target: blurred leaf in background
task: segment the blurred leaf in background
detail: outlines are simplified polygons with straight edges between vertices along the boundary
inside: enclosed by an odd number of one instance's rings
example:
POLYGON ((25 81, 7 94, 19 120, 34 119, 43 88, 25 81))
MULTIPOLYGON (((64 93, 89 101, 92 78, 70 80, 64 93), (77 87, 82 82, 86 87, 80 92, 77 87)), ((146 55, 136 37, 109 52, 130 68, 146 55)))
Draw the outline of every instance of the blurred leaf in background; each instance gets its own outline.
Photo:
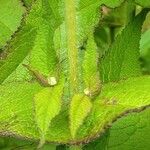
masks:
MULTIPOLYGON (((37 149, 37 145, 38 143, 30 141, 18 139, 9 137, 2 137, 4 138, 0 138, 0 150, 35 150, 37 149)), ((52 144, 46 144, 39 150, 56 150, 56 145, 52 144)))
POLYGON ((150 74, 150 12, 147 16, 146 20, 143 26, 143 34, 141 38, 140 47, 141 58, 140 58, 142 69, 144 74, 150 74))

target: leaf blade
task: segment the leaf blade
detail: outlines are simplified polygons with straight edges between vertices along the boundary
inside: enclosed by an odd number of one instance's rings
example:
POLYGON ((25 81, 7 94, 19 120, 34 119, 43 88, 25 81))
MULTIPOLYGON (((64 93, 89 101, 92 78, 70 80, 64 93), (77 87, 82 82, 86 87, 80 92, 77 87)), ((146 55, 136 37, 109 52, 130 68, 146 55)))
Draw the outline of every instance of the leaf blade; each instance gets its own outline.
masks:
POLYGON ((88 38, 85 52, 84 53, 84 58, 82 66, 83 70, 83 75, 84 83, 86 88, 84 89, 84 93, 88 96, 93 97, 99 94, 101 89, 101 82, 99 78, 98 63, 98 56, 97 47, 93 37, 93 35, 89 35, 88 38))
POLYGON ((120 79, 122 78, 126 78, 130 77, 137 76, 141 75, 141 71, 139 62, 138 61, 139 55, 140 57, 139 48, 139 44, 141 36, 141 29, 142 25, 147 13, 147 10, 143 10, 138 16, 136 16, 134 20, 126 26, 126 27, 122 32, 120 36, 119 34, 114 43, 110 48, 107 55, 101 60, 100 71, 101 78, 103 82, 115 81, 120 79), (123 43, 126 41, 127 44, 123 43), (127 36, 130 35, 129 37, 127 36))
POLYGON ((13 2, 9 0, 6 0, 5 2, 1 0, 0 3, 1 3, 0 8, 0 32, 1 30, 0 35, 0 48, 4 47, 5 46, 7 41, 10 40, 11 36, 17 29, 20 25, 20 24, 22 17, 23 13, 24 15, 25 10, 19 1, 15 0, 13 2))
MULTIPOLYGON (((58 3, 55 1, 51 4, 54 4, 50 6, 49 1, 45 0, 37 0, 32 6, 29 12, 25 17, 22 23, 22 27, 20 29, 12 39, 5 49, 6 49, 7 57, 5 58, 1 57, 4 61, 1 66, 1 79, 0 83, 3 83, 10 75, 9 82, 18 81, 18 79, 15 79, 15 70, 20 75, 22 71, 26 73, 27 75, 27 71, 25 72, 25 68, 21 67, 18 66, 23 63, 24 59, 25 59, 28 64, 32 65, 32 67, 39 70, 43 74, 48 76, 49 74, 53 75, 55 72, 57 61, 56 55, 55 51, 53 47, 53 33, 55 29, 58 25, 60 21, 60 19, 58 13, 53 14, 53 11, 54 7, 57 11, 58 6, 57 8, 58 3), (56 14, 57 18, 55 16, 56 14), (44 32, 41 31, 44 30, 44 32)), ((23 79, 21 80, 25 80, 27 79, 23 79)))
POLYGON ((49 127, 53 118, 55 118, 59 113, 61 109, 62 101, 63 88, 62 84, 58 85, 54 86, 56 87, 49 88, 45 88, 39 92, 40 93, 35 94, 34 100, 35 116, 36 122, 39 129, 40 135, 41 135, 40 148, 45 142, 45 137, 47 133, 49 127))
POLYGON ((70 107, 70 129, 72 137, 73 138, 75 138, 77 131, 82 124, 83 124, 83 120, 86 118, 92 107, 92 103, 91 103, 89 98, 84 96, 85 95, 75 95, 72 99, 70 107))
MULTIPOLYGON (((144 77, 132 78, 127 80, 123 80, 118 83, 111 83, 104 85, 102 94, 94 103, 91 111, 83 122, 85 123, 81 125, 77 132, 75 139, 73 141, 70 133, 68 115, 66 109, 61 111, 61 113, 52 121, 47 133, 46 138, 45 136, 46 141, 60 143, 64 144, 69 143, 78 143, 87 142, 92 139, 103 133, 106 126, 110 126, 118 117, 122 117, 125 113, 137 112, 141 111, 147 108, 150 103, 150 97, 149 93, 150 85, 150 79, 149 75, 144 77), (134 86, 136 92, 132 95, 130 95, 134 89, 134 86), (136 101, 137 98, 140 101, 136 101), (114 93, 116 93, 114 98, 114 93), (139 94, 141 99, 139 99, 139 94)), ((40 135, 38 131, 32 114, 34 114, 32 100, 35 94, 43 88, 36 84, 36 86, 31 86, 31 84, 25 88, 20 84, 8 84, 0 86, 0 93, 1 99, 0 104, 1 112, 0 123, 1 123, 0 130, 1 133, 5 133, 7 130, 7 135, 13 133, 13 135, 18 135, 22 137, 26 137, 35 140, 40 139, 40 135), (11 105, 15 103, 17 105, 11 105)))

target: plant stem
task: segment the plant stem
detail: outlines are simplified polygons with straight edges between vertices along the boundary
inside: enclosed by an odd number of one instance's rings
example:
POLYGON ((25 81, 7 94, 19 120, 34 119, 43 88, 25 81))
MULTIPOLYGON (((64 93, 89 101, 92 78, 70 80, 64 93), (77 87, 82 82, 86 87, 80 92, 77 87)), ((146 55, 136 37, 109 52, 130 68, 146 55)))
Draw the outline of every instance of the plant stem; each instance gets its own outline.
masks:
POLYGON ((68 52, 69 66, 69 75, 71 92, 77 92, 77 86, 78 88, 77 79, 77 64, 78 60, 77 62, 78 50, 77 46, 76 31, 76 15, 75 0, 65 0, 65 20, 66 24, 67 38, 67 48, 68 52))

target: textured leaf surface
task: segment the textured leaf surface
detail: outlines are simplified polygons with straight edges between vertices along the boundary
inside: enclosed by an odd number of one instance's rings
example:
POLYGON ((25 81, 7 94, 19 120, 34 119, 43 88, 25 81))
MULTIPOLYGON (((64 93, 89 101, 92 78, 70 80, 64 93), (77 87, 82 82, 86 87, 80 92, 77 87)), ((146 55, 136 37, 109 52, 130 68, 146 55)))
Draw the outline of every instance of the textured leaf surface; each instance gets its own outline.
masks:
MULTIPOLYGON (((79 133, 81 133, 78 135, 86 136, 87 132, 91 132, 93 133, 92 137, 95 133, 95 137, 100 132, 103 132, 104 127, 106 127, 111 124, 111 122, 115 120, 116 116, 119 116, 131 111, 129 110, 140 110, 140 109, 142 105, 144 106, 149 105, 149 97, 150 95, 148 94, 150 90, 149 89, 150 78, 149 77, 145 78, 129 79, 125 81, 118 83, 106 84, 103 88, 102 92, 100 96, 94 104, 93 109, 93 111, 88 118, 86 123, 84 123, 84 126, 80 129, 79 133), (90 125, 90 129, 86 129, 86 125, 90 125), (139 89, 143 88, 144 92, 139 89), (142 93, 140 95, 140 97, 138 93, 142 93)), ((87 141, 89 138, 88 136, 87 141)))
POLYGON ((150 8, 150 1, 148 0, 135 0, 135 2, 144 7, 150 8))
POLYGON ((107 144, 108 150, 116 150, 120 149, 125 150, 130 150, 134 149, 139 150, 149 150, 150 145, 149 144, 150 134, 149 129, 150 131, 150 119, 149 114, 150 116, 150 111, 149 109, 139 114, 136 114, 130 115, 127 117, 123 118, 119 120, 115 123, 110 131, 110 135, 108 145, 107 144))
POLYGON ((5 59, 3 64, 1 65, 0 70, 0 83, 3 83, 13 72, 13 75, 9 81, 12 81, 10 82, 17 80, 16 77, 17 76, 18 76, 16 72, 19 72, 21 75, 21 71, 26 68, 23 68, 21 64, 21 67, 22 69, 18 71, 16 69, 25 58, 28 55, 29 51, 32 47, 33 43, 33 39, 34 39, 36 34, 36 30, 35 29, 31 29, 30 26, 25 26, 27 27, 22 27, 22 30, 16 34, 16 37, 12 39, 10 46, 9 44, 8 50, 10 50, 10 52, 6 59, 5 59), (25 40, 27 42, 22 42, 25 40), (18 52, 21 51, 21 53, 18 52), (19 44, 19 48, 18 46, 19 44))
MULTIPOLYGON (((0 89, 1 97, 2 101, 0 102, 2 113, 0 120, 1 125, 0 130, 0 134, 10 134, 18 136, 30 138, 38 141, 41 137, 38 127, 41 129, 45 136, 45 140, 50 142, 67 143, 87 142, 102 133, 105 127, 111 124, 117 117, 122 115, 131 111, 139 111, 149 106, 150 102, 149 92, 150 86, 150 77, 130 79, 118 82, 119 83, 111 83, 104 85, 102 93, 93 104, 91 112, 87 113, 89 111, 82 110, 87 102, 84 101, 80 103, 77 101, 72 101, 81 104, 81 110, 76 109, 76 112, 72 115, 76 124, 70 126, 69 113, 67 109, 68 105, 64 104, 60 114, 55 117, 55 119, 51 119, 58 113, 59 107, 54 114, 48 114, 44 121, 40 119, 44 106, 41 110, 39 105, 44 103, 39 95, 44 95, 41 97, 45 97, 48 105, 48 96, 42 93, 38 94, 38 99, 36 96, 38 107, 34 107, 32 100, 37 93, 42 89, 38 84, 28 83, 9 83, 10 81, 2 85, 0 89), (34 117, 35 113, 34 108, 38 108, 36 111, 36 116, 37 120, 35 121, 34 117), (76 116, 81 113, 80 121, 76 116), (70 127, 74 127, 72 128, 70 134, 70 127), (49 127, 49 122, 51 123, 49 127)), ((28 62, 35 69, 47 76, 55 74, 55 71, 60 69, 65 75, 67 83, 69 80, 71 86, 67 86, 69 92, 64 94, 64 99, 71 99, 67 94, 72 90, 76 93, 76 87, 81 85, 80 82, 77 82, 80 68, 82 59, 78 57, 80 48, 84 41, 93 30, 95 25, 99 20, 99 8, 101 4, 105 4, 111 7, 119 6, 122 0, 117 0, 113 1, 109 0, 85 1, 66 0, 62 3, 58 0, 37 0, 33 5, 28 15, 25 19, 22 27, 15 37, 11 41, 7 48, 9 53, 1 68, 0 72, 1 84, 22 64, 24 60, 28 62), (58 68, 58 63, 61 68, 58 68)), ((137 52, 130 54, 131 51, 121 52, 123 42, 128 40, 127 45, 124 49, 125 50, 133 44, 135 49, 139 42, 140 30, 145 14, 146 13, 141 13, 133 22, 129 24, 120 37, 121 45, 118 49, 117 54, 123 54, 127 52, 126 55, 117 56, 113 62, 117 67, 113 66, 118 72, 113 71, 113 77, 109 77, 109 81, 113 79, 118 79, 118 77, 128 77, 134 75, 136 76, 140 74, 140 70, 137 64, 137 52), (126 33, 132 33, 131 28, 136 33, 134 42, 131 40, 125 39, 128 37, 123 35, 126 33), (125 58, 121 65, 123 69, 119 71, 116 64, 115 64, 118 57, 122 61, 122 57, 125 58), (128 53, 131 57, 129 62, 128 53), (136 25, 135 29, 132 27, 136 25)), ((106 67, 113 57, 111 55, 105 63, 106 67)), ((89 48, 91 44, 87 43, 87 47, 89 48)), ((90 109, 90 104, 88 103, 88 110, 90 109)), ((55 96, 59 96, 57 92, 56 92, 55 96)), ((11 82, 16 80, 12 78, 11 82)), ((106 74, 110 72, 109 69, 106 74)), ((19 74, 22 72, 20 69, 19 74)), ((57 100, 61 100, 58 97, 57 100)))
POLYGON ((33 49, 31 50, 30 57, 30 65, 35 68, 42 73, 46 75, 49 75, 54 73, 56 68, 57 59, 56 57, 56 53, 53 46, 53 35, 55 30, 61 22, 58 14, 58 9, 59 1, 52 0, 39 0, 35 2, 35 3, 32 7, 32 9, 29 15, 29 19, 28 23, 34 25, 32 26, 36 26, 37 30, 36 39, 35 37, 33 49), (54 8, 55 12, 53 10, 54 8))
POLYGON ((70 107, 70 128, 72 137, 75 138, 76 134, 76 133, 79 128, 83 123, 84 119, 86 118, 90 111, 92 107, 92 104, 89 98, 84 95, 75 95, 72 99, 70 107))
POLYGON ((142 67, 144 68, 142 68, 145 73, 150 73, 150 29, 148 30, 147 31, 143 33, 140 44, 140 49, 141 55, 142 67))
MULTIPOLYGON (((36 1, 28 15, 25 19, 22 29, 21 28, 19 32, 11 42, 9 46, 7 51, 12 53, 7 56, 7 59, 3 62, 7 62, 2 66, 1 71, 2 76, 1 79, 1 83, 13 72, 26 57, 27 55, 31 55, 30 56, 28 61, 32 64, 31 65, 46 75, 48 75, 51 71, 52 75, 55 71, 54 72, 54 67, 56 67, 57 60, 56 57, 56 53, 53 47, 53 33, 55 29, 59 26, 62 20, 60 19, 60 15, 58 9, 61 9, 57 6, 59 5, 59 1, 53 1, 39 0, 37 1, 36 1), (22 56, 16 56, 16 53, 20 55, 22 56), (22 36, 26 36, 26 38, 22 38, 22 36), (27 36, 26 33, 30 33, 27 36), (53 10, 55 10, 55 14, 54 12, 53 10), (22 54, 19 53, 22 52, 22 54), (33 31, 32 33, 30 32, 33 31)), ((99 14, 98 7, 103 3, 112 7, 118 6, 122 2, 121 0, 117 1, 114 2, 116 3, 110 3, 110 1, 102 2, 104 1, 98 2, 100 1, 90 2, 86 1, 79 2, 78 7, 79 7, 76 11, 80 10, 79 16, 79 20, 75 20, 75 24, 77 24, 79 28, 76 28, 80 30, 75 33, 82 34, 81 39, 85 38, 84 34, 91 30, 96 23, 97 23, 99 18, 99 14), (81 21, 81 19, 84 19, 85 21, 81 21), (94 15, 89 15, 91 13, 94 15), (81 24, 84 23, 86 24, 81 24), (84 31, 79 31, 82 30, 84 31)), ((13 73, 13 77, 8 80, 14 80, 15 73, 13 73)), ((18 72, 20 73, 23 69, 19 67, 18 72)), ((68 53, 66 52, 65 56, 68 53)), ((77 44, 76 47, 78 47, 77 44)), ((58 55, 60 55, 59 52, 58 55)))
POLYGON ((84 41, 88 36, 90 34, 94 31, 94 28, 98 22, 100 17, 100 12, 99 10, 101 5, 104 4, 113 7, 119 6, 123 1, 121 0, 109 1, 111 0, 100 0, 102 1, 97 0, 93 1, 85 0, 78 0, 80 1, 72 0, 65 0, 63 5, 62 6, 60 11, 65 13, 62 13, 62 18, 65 18, 64 19, 61 24, 57 29, 55 32, 54 38, 54 42, 55 48, 59 54, 59 58, 62 63, 63 60, 62 64, 65 76, 69 76, 69 80, 71 91, 76 91, 82 88, 83 87, 79 84, 81 80, 80 71, 78 71, 82 68, 80 68, 81 60, 80 56, 83 57, 79 54, 81 53, 80 48, 83 44, 84 41))
POLYGON ((34 100, 35 114, 35 118, 37 123, 38 129, 39 127, 39 132, 41 135, 41 144, 43 144, 45 140, 45 136, 47 132, 51 122, 54 117, 60 112, 62 103, 62 99, 63 87, 61 84, 58 86, 57 86, 50 88, 45 88, 41 91, 39 93, 35 94, 34 100))
POLYGON ((93 36, 92 35, 88 37, 87 45, 86 48, 84 56, 83 67, 83 76, 86 88, 84 91, 86 95, 90 96, 94 96, 98 95, 101 89, 101 85, 99 77, 98 64, 98 56, 97 47, 94 40, 93 36))
MULTIPOLYGON (((67 111, 61 111, 60 115, 56 116, 54 120, 53 119, 50 126, 46 136, 46 140, 52 142, 66 143, 79 142, 87 142, 102 133, 105 127, 109 125, 114 121, 115 121, 117 117, 129 112, 135 111, 139 111, 146 107, 150 104, 150 94, 149 96, 150 88, 150 77, 146 76, 146 77, 135 78, 126 80, 118 83, 111 83, 107 84, 103 87, 103 91, 100 96, 94 103, 91 112, 78 131, 74 140, 70 140, 72 139, 70 134, 69 125, 68 115, 67 111)), ((33 86, 30 85, 24 86, 16 84, 17 85, 8 84, 10 85, 1 86, 0 90, 1 96, 1 116, 0 120, 1 124, 0 129, 1 134, 14 134, 19 136, 26 137, 34 139, 39 139, 40 135, 37 130, 37 128, 33 118, 33 104, 32 100, 34 95, 42 88, 37 85, 33 86)))
POLYGON ((25 62, 30 64, 33 68, 37 69, 41 72, 46 75, 49 75, 50 73, 54 73, 54 67, 56 64, 56 56, 55 51, 53 48, 53 35, 54 29, 58 27, 59 22, 59 18, 54 18, 53 8, 55 8, 57 13, 57 7, 58 3, 55 1, 50 3, 54 4, 50 6, 49 1, 45 0, 38 0, 33 4, 32 8, 27 16, 23 21, 21 29, 17 32, 15 36, 10 42, 6 49, 7 56, 8 57, 4 58, 4 62, 1 67, 0 70, 0 83, 4 82, 13 72, 13 75, 9 81, 15 81, 14 78, 16 70, 17 70, 18 74, 21 74, 22 70, 26 70, 23 68, 18 67, 22 62, 23 64, 24 58, 25 60, 28 55, 28 61, 25 62), (18 70, 17 67, 19 68, 18 70))
MULTIPOLYGON (((57 1, 53 0, 38 0, 33 3, 31 10, 28 13, 22 24, 22 27, 11 41, 6 49, 6 59, 4 56, 0 70, 1 74, 0 75, 0 83, 4 82, 9 76, 9 81, 22 80, 28 80, 29 76, 25 70, 20 64, 24 61, 31 64, 30 65, 41 72, 45 75, 55 74, 55 70, 58 62, 57 57, 58 56, 60 60, 58 61, 60 62, 62 61, 61 56, 67 58, 68 51, 64 51, 64 46, 66 49, 66 36, 67 36, 66 32, 62 31, 61 36, 56 36, 58 41, 56 43, 61 39, 61 44, 63 43, 63 46, 59 46, 60 44, 55 44, 60 48, 54 50, 54 45, 53 41, 54 31, 62 29, 63 24, 65 16, 65 12, 63 4, 58 0, 57 1), (20 77, 19 75, 23 72, 25 73, 20 77), (19 78, 15 79, 16 73, 19 78), (58 49, 61 49, 61 51, 58 52, 58 49), (27 62, 26 59, 27 55, 28 57, 27 62), (57 50, 57 56, 55 55, 57 50), (25 78, 26 74, 28 77, 25 78)), ((80 30, 74 30, 74 33, 81 34, 81 38, 76 39, 82 39, 79 45, 78 41, 76 47, 77 48, 82 44, 82 40, 86 37, 84 34, 88 33, 89 30, 93 30, 94 25, 98 22, 99 18, 99 8, 101 4, 105 4, 111 7, 115 7, 120 5, 123 0, 116 0, 113 4, 110 0, 104 1, 89 1, 85 0, 85 1, 78 2, 78 6, 75 11, 75 15, 80 17, 73 17, 75 24, 79 27, 75 28, 80 30), (74 18, 80 18, 77 20, 74 18), (81 21, 83 18, 85 21, 81 21)), ((31 2, 29 1, 25 1, 26 3, 31 2)), ((67 2, 64 4, 68 4, 67 2)), ((68 15, 67 14, 66 19, 68 15)), ((65 7, 68 8, 70 7, 65 7)))
POLYGON ((140 55, 139 50, 139 46, 141 35, 141 30, 143 22, 147 13, 147 11, 145 10, 139 14, 132 22, 130 22, 122 32, 120 36, 119 34, 114 43, 110 48, 108 52, 104 58, 102 59, 100 67, 101 67, 101 78, 103 82, 115 81, 120 79, 121 78, 125 78, 133 76, 139 76, 141 73, 141 71, 138 59, 140 55))
MULTIPOLYGON (((9 150, 14 149, 26 150, 30 150, 37 149, 37 143, 34 142, 33 144, 33 141, 30 141, 22 139, 18 139, 13 137, 14 138, 8 137, 1 137, 0 140, 0 144, 1 144, 0 146, 1 150, 7 150, 5 149, 9 150)), ((52 150, 56 150, 56 145, 50 144, 46 144, 40 149, 43 150, 50 150, 48 149, 52 150)))
POLYGON ((20 24, 22 18, 23 12, 24 14, 24 9, 20 1, 16 0, 4 0, 6 1, 0 0, 0 48, 2 48, 10 38, 11 35, 16 31, 20 24))
POLYGON ((92 142, 84 147, 84 150, 106 150, 104 149, 113 150, 121 150, 119 149, 126 150, 134 150, 132 149, 141 150, 149 150, 149 146, 150 132, 149 133, 150 127, 150 121, 149 117, 150 113, 150 109, 148 109, 140 113, 134 113, 127 116, 118 120, 117 122, 113 124, 113 125, 109 130, 109 134, 107 131, 106 134, 95 141, 92 142))
POLYGON ((6 135, 8 130, 13 133, 14 132, 18 133, 16 134, 21 134, 26 133, 31 135, 26 129, 28 128, 31 132, 30 128, 31 126, 35 127, 35 123, 33 117, 34 112, 33 109, 33 102, 34 94, 41 90, 42 89, 38 84, 30 83, 22 83, 24 84, 16 83, 11 83, 5 86, 4 85, 0 87, 0 100, 1 98, 0 107, 0 113, 1 111, 0 120, 0 126, 1 130, 3 130, 6 135))

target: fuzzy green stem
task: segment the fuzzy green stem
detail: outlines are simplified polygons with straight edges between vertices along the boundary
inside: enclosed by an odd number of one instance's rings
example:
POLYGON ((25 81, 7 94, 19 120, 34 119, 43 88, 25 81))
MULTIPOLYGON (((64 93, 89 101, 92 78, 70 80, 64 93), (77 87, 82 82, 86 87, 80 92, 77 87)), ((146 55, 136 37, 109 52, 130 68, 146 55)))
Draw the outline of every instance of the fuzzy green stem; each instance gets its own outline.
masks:
POLYGON ((76 15, 75 0, 65 0, 65 20, 66 24, 67 40, 67 48, 68 52, 69 66, 69 75, 71 90, 73 92, 77 92, 78 83, 77 82, 77 62, 78 50, 77 46, 76 31, 76 15))

